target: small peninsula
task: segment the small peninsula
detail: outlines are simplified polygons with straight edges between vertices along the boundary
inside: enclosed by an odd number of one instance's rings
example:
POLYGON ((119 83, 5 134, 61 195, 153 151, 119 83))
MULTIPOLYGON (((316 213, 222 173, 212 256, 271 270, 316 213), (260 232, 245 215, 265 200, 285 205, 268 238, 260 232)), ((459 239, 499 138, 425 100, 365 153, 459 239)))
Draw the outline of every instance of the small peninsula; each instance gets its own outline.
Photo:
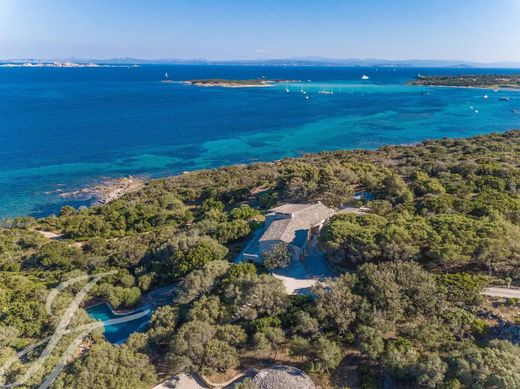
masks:
POLYGON ((289 80, 267 79, 262 78, 258 79, 240 79, 236 80, 226 79, 201 79, 187 80, 182 83, 198 86, 207 87, 223 87, 232 88, 255 87, 266 87, 275 85, 276 83, 285 82, 297 82, 293 80, 289 80))
POLYGON ((61 198, 81 199, 96 198, 96 204, 107 204, 121 197, 126 194, 138 191, 145 186, 146 180, 142 177, 129 176, 127 177, 123 177, 107 179, 97 185, 59 194, 61 198))
POLYGON ((471 75, 443 76, 428 76, 418 75, 415 80, 410 81, 407 83, 413 85, 432 86, 470 87, 478 88, 501 89, 520 89, 520 74, 475 74, 471 75))

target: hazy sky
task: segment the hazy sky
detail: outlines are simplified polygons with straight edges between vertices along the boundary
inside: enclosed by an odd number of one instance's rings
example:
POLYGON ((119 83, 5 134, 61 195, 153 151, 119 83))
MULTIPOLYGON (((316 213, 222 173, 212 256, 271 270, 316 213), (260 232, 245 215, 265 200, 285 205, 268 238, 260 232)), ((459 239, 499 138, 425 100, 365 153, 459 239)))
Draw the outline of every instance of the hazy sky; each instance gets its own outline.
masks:
POLYGON ((246 59, 315 56, 342 58, 433 59, 451 59, 486 62, 501 61, 520 61, 520 0, 260 0, 0 0, 0 58, 60 58, 71 57, 94 58, 135 57, 151 59, 168 58, 246 59))

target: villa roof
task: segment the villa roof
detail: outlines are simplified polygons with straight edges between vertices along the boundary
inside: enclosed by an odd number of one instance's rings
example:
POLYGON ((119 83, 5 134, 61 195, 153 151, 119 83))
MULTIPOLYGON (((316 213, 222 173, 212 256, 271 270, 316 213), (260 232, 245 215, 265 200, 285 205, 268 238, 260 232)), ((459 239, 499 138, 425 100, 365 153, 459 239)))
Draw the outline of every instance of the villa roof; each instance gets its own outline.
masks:
POLYGON ((296 204, 288 203, 271 209, 270 211, 272 212, 286 214, 290 215, 299 212, 304 211, 317 205, 322 203, 312 204, 296 204))
POLYGON ((282 240, 288 243, 292 242, 294 235, 289 236, 291 232, 294 232, 294 228, 289 228, 290 226, 295 228, 295 225, 292 218, 273 220, 264 233, 260 238, 260 241, 278 240, 282 240), (282 239, 285 233, 289 239, 282 239))
POLYGON ((281 219, 277 219, 272 221, 260 239, 260 241, 281 241, 299 246, 304 242, 307 237, 307 231, 314 226, 328 219, 335 211, 320 203, 314 204, 286 204, 271 210, 272 212, 290 216, 281 219))
POLYGON ((271 212, 297 217, 311 218, 319 221, 324 220, 331 216, 335 212, 329 208, 325 205, 320 202, 312 204, 291 204, 293 203, 284 204, 275 208, 270 209, 271 212))

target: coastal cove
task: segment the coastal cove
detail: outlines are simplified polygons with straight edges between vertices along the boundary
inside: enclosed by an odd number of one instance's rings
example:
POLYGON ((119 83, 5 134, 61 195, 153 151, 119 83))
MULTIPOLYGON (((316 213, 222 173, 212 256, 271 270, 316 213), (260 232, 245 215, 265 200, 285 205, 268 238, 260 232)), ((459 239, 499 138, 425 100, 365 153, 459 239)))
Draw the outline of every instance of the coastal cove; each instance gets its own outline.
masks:
POLYGON ((0 68, 0 217, 23 215, 42 216, 58 212, 63 205, 90 205, 94 200, 63 198, 60 194, 95 185, 109 178, 133 175, 150 178, 179 174, 185 171, 259 161, 265 161, 325 150, 366 148, 373 149, 384 145, 414 143, 428 138, 463 137, 520 127, 520 93, 513 91, 484 92, 478 89, 414 86, 405 84, 419 75, 444 75, 494 73, 518 73, 519 70, 332 67, 206 66, 172 65, 144 65, 140 67, 66 68, 0 68), (166 72, 173 81, 216 78, 229 79, 249 79, 304 80, 297 83, 280 83, 268 88, 202 88, 186 84, 161 82, 166 72), (365 73, 370 79, 361 80, 365 73))

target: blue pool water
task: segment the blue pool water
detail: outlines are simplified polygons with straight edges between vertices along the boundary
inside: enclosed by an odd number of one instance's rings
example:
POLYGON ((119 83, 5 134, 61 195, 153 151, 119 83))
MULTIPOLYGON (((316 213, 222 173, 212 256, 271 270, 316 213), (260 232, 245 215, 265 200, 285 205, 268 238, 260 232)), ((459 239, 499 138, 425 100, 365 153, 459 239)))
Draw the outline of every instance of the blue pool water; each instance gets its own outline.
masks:
POLYGON ((514 72, 519 70, 489 69, 450 69, 309 67, 148 65, 135 68, 0 68, 0 217, 30 214, 38 216, 56 212, 65 204, 88 205, 91 201, 63 199, 59 194, 93 184, 105 178, 132 174, 157 177, 180 173, 184 171, 232 164, 276 159, 308 152, 337 149, 372 148, 387 144, 411 143, 430 138, 469 136, 520 127, 520 96, 519 92, 453 88, 429 88, 408 86, 404 83, 418 74, 452 74, 486 72, 514 72), (171 79, 220 78, 240 79, 261 77, 300 80, 302 85, 290 85, 290 93, 285 92, 285 83, 275 87, 238 89, 196 87, 177 83, 160 83, 166 71, 171 79), (335 94, 318 94, 321 89, 333 90, 335 94), (303 87, 309 94, 308 100, 298 91, 303 87), (510 102, 498 101, 499 96, 509 96, 510 102), (363 73, 371 78, 366 81, 360 80, 363 73))
POLYGON ((144 308, 139 309, 130 313, 120 314, 115 314, 108 303, 103 303, 86 309, 87 314, 93 319, 104 321, 121 318, 140 312, 146 312, 146 315, 137 319, 131 320, 127 322, 112 324, 104 324, 104 335, 111 343, 118 344, 124 343, 131 334, 135 332, 144 332, 146 329, 152 314, 152 310, 144 308))

